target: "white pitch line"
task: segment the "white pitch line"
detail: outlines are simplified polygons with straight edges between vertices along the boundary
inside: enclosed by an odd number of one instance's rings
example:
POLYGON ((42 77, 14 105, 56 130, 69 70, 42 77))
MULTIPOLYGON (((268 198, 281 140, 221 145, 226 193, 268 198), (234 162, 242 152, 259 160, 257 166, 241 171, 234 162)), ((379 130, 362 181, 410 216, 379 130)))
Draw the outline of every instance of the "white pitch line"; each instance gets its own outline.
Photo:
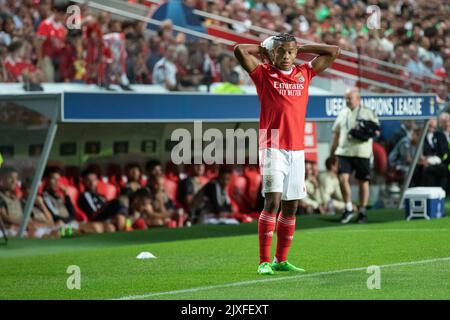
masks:
MULTIPOLYGON (((355 268, 343 269, 329 271, 319 272, 308 274, 304 274, 293 276, 274 278, 269 278, 229 283, 218 285, 207 286, 185 289, 170 291, 151 293, 132 296, 125 296, 114 300, 132 300, 143 299, 157 296, 168 295, 172 295, 196 292, 231 287, 235 287, 255 284, 258 283, 262 283, 279 281, 283 281, 302 278, 335 274, 357 271, 362 271, 367 270, 367 267, 359 267, 355 268)), ((404 266, 430 263, 442 261, 449 261, 450 257, 441 258, 404 262, 382 265, 378 267, 384 268, 404 266)))

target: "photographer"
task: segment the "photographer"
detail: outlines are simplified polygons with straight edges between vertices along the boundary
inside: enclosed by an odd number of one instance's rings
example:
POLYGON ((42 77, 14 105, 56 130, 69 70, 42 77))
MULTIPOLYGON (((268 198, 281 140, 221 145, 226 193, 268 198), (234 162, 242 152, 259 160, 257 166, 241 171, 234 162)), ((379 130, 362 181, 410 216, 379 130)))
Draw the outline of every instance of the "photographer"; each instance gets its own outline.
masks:
POLYGON ((375 135, 379 135, 379 122, 372 110, 360 105, 360 96, 357 88, 349 88, 345 94, 346 106, 339 113, 332 127, 333 135, 331 151, 331 156, 336 155, 338 159, 338 171, 340 184, 345 203, 345 210, 340 223, 348 223, 354 217, 350 183, 350 176, 355 170, 355 176, 359 184, 359 208, 358 223, 367 223, 367 217, 365 213, 368 202, 369 194, 370 168, 370 158, 372 154, 372 139, 375 135))

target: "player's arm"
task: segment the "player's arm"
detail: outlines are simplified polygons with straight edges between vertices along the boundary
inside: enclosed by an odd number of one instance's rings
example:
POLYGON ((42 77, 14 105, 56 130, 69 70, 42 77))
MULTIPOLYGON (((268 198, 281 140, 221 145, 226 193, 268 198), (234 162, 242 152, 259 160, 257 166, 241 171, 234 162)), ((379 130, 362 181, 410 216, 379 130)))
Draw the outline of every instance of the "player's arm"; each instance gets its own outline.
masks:
POLYGON ((237 44, 234 49, 234 54, 236 58, 240 64, 247 72, 251 73, 261 62, 258 56, 268 56, 267 50, 260 45, 252 44, 237 44))
POLYGON ((340 49, 338 46, 321 44, 308 44, 299 47, 298 50, 299 53, 310 53, 319 55, 311 62, 314 71, 318 74, 323 71, 331 65, 340 53, 340 49))

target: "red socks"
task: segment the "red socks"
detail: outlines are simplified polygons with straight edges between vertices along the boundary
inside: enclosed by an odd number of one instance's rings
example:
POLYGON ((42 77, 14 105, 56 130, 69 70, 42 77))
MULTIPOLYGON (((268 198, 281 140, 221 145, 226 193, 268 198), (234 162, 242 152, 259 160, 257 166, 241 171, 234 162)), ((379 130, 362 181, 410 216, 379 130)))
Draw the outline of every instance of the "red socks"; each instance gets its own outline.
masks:
POLYGON ((260 264, 264 262, 271 262, 270 254, 271 244, 276 224, 277 229, 277 244, 275 257, 278 262, 286 261, 288 252, 291 245, 295 229, 296 220, 295 216, 286 217, 281 213, 280 213, 277 224, 276 221, 276 215, 262 210, 258 222, 259 247, 260 253, 260 264))
POLYGON ((287 255, 292 242, 293 237, 295 230, 295 226, 296 220, 295 216, 285 217, 281 212, 277 224, 277 241, 276 254, 275 256, 278 262, 282 262, 287 260, 287 255))
POLYGON ((276 215, 265 211, 262 211, 259 217, 258 224, 259 249, 260 251, 260 264, 264 262, 271 262, 270 254, 271 244, 276 223, 276 215))

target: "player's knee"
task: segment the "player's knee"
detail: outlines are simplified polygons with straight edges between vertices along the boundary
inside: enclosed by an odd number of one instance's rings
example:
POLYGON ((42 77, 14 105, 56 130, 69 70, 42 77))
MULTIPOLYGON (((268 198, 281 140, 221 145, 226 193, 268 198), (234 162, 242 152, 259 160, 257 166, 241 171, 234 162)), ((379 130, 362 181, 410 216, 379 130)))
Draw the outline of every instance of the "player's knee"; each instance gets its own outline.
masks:
POLYGON ((295 216, 295 215, 298 209, 299 203, 299 201, 290 201, 288 202, 283 202, 282 206, 282 210, 283 216, 290 216, 288 217, 295 216))
POLYGON ((280 198, 276 197, 266 197, 264 205, 264 211, 272 213, 277 213, 280 206, 281 200, 280 198))

